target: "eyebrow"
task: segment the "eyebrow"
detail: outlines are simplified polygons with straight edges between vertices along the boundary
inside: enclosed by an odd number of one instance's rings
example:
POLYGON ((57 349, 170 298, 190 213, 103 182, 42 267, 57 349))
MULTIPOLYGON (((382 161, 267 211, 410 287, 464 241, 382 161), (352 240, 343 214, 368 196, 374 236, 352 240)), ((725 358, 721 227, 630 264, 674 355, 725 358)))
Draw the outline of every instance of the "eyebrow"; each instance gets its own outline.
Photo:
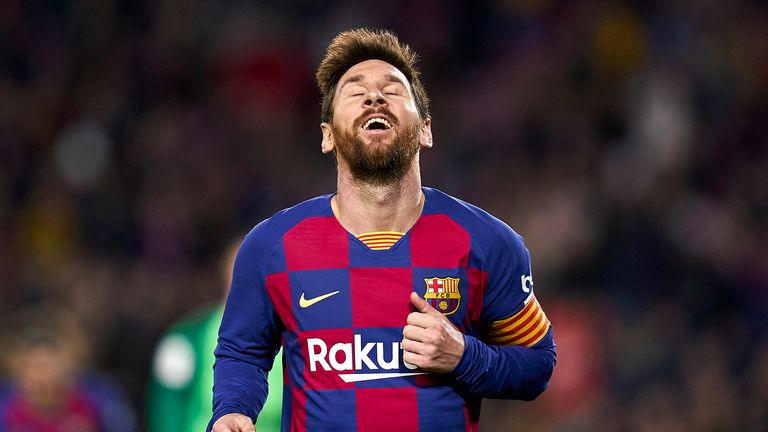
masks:
MULTIPOLYGON (((338 87, 340 91, 345 85, 360 82, 365 78, 363 74, 359 74, 346 78, 338 87)), ((391 82, 398 83, 406 87, 407 86, 402 79, 397 76, 390 74, 385 74, 384 76, 385 80, 391 82)))
POLYGON ((359 74, 347 78, 339 85, 339 89, 343 88, 344 86, 351 83, 355 83, 361 81, 364 77, 363 75, 359 74))
POLYGON ((385 77, 386 80, 390 82, 393 82, 398 83, 406 87, 408 86, 397 76, 389 74, 386 74, 385 77))

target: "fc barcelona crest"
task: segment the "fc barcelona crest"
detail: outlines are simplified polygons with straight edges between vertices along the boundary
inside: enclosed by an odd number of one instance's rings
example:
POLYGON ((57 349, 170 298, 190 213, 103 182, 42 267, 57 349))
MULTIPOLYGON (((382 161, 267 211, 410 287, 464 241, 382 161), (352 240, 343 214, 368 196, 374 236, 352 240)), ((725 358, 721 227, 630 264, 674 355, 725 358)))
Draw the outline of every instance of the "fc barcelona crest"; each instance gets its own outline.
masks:
POLYGON ((434 308, 445 315, 449 315, 455 313, 459 308, 461 297, 459 286, 460 278, 447 277, 445 278, 433 277, 424 279, 427 287, 424 297, 426 301, 430 303, 434 308))

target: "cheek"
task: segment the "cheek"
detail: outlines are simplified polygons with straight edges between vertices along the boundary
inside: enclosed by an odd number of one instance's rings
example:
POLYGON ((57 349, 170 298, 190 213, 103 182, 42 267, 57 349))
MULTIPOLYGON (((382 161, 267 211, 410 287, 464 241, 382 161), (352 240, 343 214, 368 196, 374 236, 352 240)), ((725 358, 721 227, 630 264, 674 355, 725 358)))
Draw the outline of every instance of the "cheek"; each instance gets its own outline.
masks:
POLYGON ((347 129, 351 127, 355 119, 354 112, 350 109, 342 104, 339 104, 334 111, 332 121, 342 129, 347 129))
POLYGON ((414 101, 410 101, 403 104, 401 109, 404 117, 410 120, 419 120, 419 115, 418 110, 414 101))

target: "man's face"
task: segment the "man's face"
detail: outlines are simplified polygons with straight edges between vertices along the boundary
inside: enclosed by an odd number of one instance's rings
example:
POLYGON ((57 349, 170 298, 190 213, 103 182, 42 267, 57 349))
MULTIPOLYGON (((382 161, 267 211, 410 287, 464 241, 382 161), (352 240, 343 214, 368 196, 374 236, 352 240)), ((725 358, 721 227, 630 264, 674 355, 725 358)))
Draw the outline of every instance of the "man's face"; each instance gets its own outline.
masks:
POLYGON ((327 153, 335 149, 339 152, 340 167, 347 166, 355 179, 371 184, 389 184, 403 177, 421 146, 426 147, 431 146, 430 120, 422 121, 419 116, 409 83, 403 74, 394 66, 379 60, 368 60, 351 67, 339 80, 334 99, 333 123, 321 125, 324 137, 322 150, 327 153))

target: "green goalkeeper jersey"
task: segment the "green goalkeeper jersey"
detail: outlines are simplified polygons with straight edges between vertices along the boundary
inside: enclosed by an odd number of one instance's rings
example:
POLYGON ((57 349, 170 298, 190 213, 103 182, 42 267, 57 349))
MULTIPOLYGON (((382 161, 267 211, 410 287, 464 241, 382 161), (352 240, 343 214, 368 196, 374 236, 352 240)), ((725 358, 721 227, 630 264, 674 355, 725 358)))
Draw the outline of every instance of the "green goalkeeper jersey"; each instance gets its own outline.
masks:
MULTIPOLYGON (((147 432, 165 432, 169 431, 194 432, 204 431, 210 419, 212 411, 212 398, 214 351, 217 341, 218 330, 224 310, 220 307, 210 308, 191 314, 173 325, 159 343, 154 356, 151 376, 147 391, 147 432)), ((275 359, 274 365, 268 377, 269 395, 256 423, 257 431, 261 432, 280 431, 283 375, 282 374, 282 350, 275 359)))

